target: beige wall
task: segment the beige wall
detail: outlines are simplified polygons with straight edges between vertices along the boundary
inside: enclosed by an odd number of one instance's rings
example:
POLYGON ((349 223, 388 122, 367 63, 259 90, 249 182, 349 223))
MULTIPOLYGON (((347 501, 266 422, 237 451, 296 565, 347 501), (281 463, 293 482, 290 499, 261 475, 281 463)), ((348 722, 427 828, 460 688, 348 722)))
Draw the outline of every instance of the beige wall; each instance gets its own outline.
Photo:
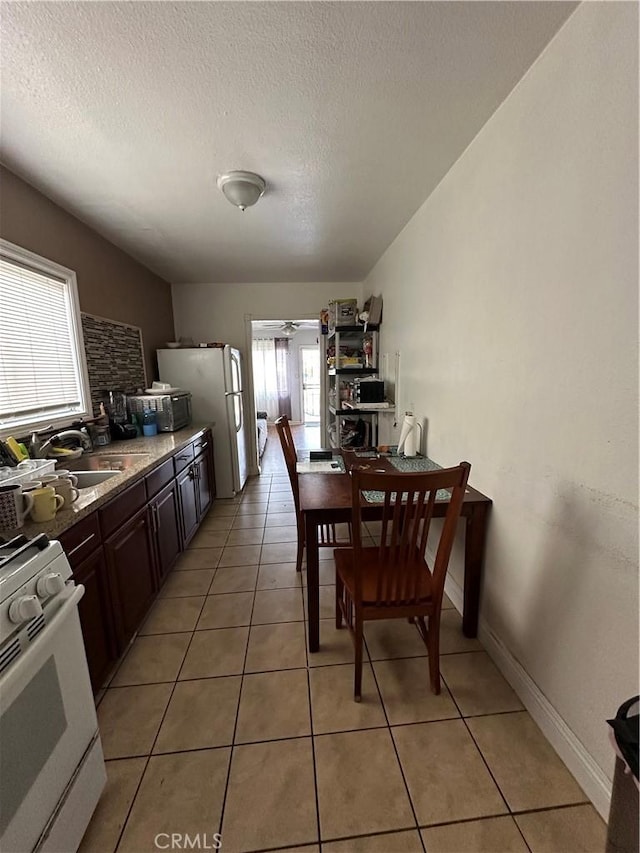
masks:
POLYGON ((76 271, 81 311, 142 327, 149 381, 155 376, 155 349, 174 337, 170 285, 143 266, 5 168, 0 166, 0 237, 76 271))
POLYGON ((428 454, 447 466, 467 458, 472 464, 471 483, 493 499, 481 611, 486 629, 505 650, 514 674, 521 666, 542 707, 547 699, 559 717, 551 722, 558 732, 566 725, 593 796, 602 810, 614 764, 605 722, 621 701, 638 692, 638 128, 637 5, 621 3, 583 3, 380 260, 364 283, 364 290, 384 295, 383 351, 401 351, 401 405, 428 419, 428 454))
POLYGON ((224 341, 244 351, 246 347, 245 317, 250 314, 252 319, 302 319, 319 317, 319 312, 330 300, 340 298, 357 298, 362 305, 362 287, 360 283, 350 282, 345 283, 322 282, 318 283, 250 283, 216 284, 187 284, 173 285, 173 306, 177 336, 192 337, 195 342, 224 341))

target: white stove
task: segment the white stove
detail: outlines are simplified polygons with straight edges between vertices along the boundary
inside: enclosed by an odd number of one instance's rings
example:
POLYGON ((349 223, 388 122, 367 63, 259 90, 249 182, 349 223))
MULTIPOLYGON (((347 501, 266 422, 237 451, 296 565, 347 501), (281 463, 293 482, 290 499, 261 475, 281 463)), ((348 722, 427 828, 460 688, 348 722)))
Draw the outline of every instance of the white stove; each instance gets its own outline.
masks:
POLYGON ((77 608, 85 587, 74 583, 70 567, 60 543, 43 535, 30 540, 22 535, 0 546, 0 752, 3 761, 0 782, 0 849, 17 853, 69 853, 77 849, 107 779, 77 608))

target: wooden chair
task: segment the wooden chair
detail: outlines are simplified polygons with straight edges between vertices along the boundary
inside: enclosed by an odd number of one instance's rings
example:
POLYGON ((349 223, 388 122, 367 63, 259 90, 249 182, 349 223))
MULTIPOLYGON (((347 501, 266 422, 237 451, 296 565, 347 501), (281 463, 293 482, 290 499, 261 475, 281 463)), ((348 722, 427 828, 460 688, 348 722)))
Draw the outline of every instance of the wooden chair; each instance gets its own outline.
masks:
MULTIPOLYGON (((275 422, 279 437, 293 493, 296 517, 297 535, 297 546, 296 571, 301 572, 305 543, 305 525, 300 509, 297 464, 297 455, 288 417, 282 414, 275 422)), ((344 545, 351 543, 350 524, 348 537, 342 543, 338 541, 335 525, 322 525, 318 532, 318 547, 330 547, 334 548, 340 544, 344 545)))
POLYGON ((363 625, 366 620, 404 618, 414 622, 428 649, 431 690, 436 694, 440 693, 439 646, 440 617, 445 578, 470 468, 469 463, 463 462, 457 467, 424 473, 369 473, 353 468, 352 473, 352 547, 335 549, 336 579, 336 627, 341 629, 344 620, 351 633, 355 648, 354 699, 359 702, 361 697, 363 625), (379 546, 362 547, 362 508, 367 502, 363 493, 370 490, 384 493, 382 526, 379 546), (432 569, 426 560, 426 547, 437 491, 441 489, 451 490, 451 496, 437 543, 433 541, 435 556, 432 569))

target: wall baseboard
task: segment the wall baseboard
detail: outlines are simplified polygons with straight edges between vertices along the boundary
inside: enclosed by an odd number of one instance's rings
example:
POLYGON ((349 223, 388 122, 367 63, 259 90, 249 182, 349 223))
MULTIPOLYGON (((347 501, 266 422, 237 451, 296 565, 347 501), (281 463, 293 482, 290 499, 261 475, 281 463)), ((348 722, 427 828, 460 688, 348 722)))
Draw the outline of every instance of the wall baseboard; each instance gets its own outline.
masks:
MULTIPOLYGON (((487 652, 520 699, 527 710, 572 774, 605 822, 608 820, 612 783, 526 671, 491 628, 487 621, 480 616, 478 638, 487 652)), ((463 591, 459 584, 449 575, 446 580, 445 591, 458 611, 463 612, 463 591)))

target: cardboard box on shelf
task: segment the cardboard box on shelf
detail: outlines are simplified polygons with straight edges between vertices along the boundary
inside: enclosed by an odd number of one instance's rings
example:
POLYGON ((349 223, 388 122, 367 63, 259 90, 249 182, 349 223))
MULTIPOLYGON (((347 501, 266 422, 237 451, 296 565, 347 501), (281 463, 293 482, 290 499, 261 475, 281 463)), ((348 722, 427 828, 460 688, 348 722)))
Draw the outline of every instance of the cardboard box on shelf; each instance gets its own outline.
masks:
POLYGON ((329 330, 331 331, 342 326, 348 326, 357 324, 358 307, 356 299, 337 299, 329 303, 329 330))

